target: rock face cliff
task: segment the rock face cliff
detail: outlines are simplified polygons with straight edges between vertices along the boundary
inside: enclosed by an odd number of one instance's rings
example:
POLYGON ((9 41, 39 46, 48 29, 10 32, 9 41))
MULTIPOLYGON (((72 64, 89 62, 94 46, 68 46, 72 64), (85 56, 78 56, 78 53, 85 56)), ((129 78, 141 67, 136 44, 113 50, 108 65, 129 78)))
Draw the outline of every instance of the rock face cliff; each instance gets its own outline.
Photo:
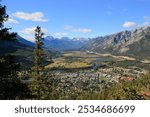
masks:
POLYGON ((117 55, 124 55, 135 56, 145 58, 150 58, 150 27, 141 27, 141 28, 131 31, 124 31, 114 34, 103 37, 98 37, 94 39, 93 39, 87 44, 83 47, 82 46, 82 50, 86 50, 95 52, 106 53, 111 53, 117 55))

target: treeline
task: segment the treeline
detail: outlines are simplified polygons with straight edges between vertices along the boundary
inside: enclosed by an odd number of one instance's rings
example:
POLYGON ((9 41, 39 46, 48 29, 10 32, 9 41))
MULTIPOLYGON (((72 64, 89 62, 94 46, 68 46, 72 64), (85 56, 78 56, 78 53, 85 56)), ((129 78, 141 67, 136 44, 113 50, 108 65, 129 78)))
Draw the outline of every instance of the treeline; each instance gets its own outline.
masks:
MULTIPOLYGON (((19 78, 18 75, 19 70, 20 72, 20 65, 14 62, 16 57, 10 54, 2 54, 4 55, 0 55, 0 93, 0 99, 24 99, 29 98, 29 91, 27 85, 22 82, 19 78)), ((8 15, 6 13, 6 6, 2 6, 0 3, 0 40, 11 41, 16 41, 16 33, 10 33, 9 30, 11 29, 4 27, 4 23, 8 20, 8 15)))

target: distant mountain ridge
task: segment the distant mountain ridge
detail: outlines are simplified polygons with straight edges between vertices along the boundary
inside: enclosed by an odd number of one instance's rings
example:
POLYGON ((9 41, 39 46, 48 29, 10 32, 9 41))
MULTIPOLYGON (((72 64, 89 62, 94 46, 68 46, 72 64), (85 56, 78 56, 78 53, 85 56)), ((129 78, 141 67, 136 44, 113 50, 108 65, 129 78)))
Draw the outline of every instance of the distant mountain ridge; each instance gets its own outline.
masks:
POLYGON ((141 57, 150 58, 150 27, 146 26, 148 27, 142 27, 138 29, 136 29, 132 31, 124 31, 110 35, 102 37, 98 37, 91 40, 84 46, 83 46, 81 50, 86 50, 103 53, 110 53, 118 55, 125 55, 141 57))
MULTIPOLYGON (((51 51, 52 52, 67 50, 74 50, 91 51, 101 53, 110 53, 116 55, 124 55, 135 56, 141 58, 146 58, 150 59, 150 27, 148 26, 146 27, 141 27, 141 28, 130 31, 124 31, 110 35, 109 35, 102 37, 98 37, 93 39, 75 38, 71 39, 67 37, 60 38, 56 38, 52 36, 48 36, 44 38, 44 47, 51 51)), ((33 48, 34 50, 35 43, 29 41, 25 39, 18 35, 17 36, 17 40, 15 41, 4 40, 0 40, 0 54, 12 53, 15 52, 15 54, 23 56, 31 56, 33 53, 33 48)))
POLYGON ((80 48, 85 45, 88 41, 88 39, 80 38, 75 38, 71 39, 67 37, 57 38, 52 37, 54 36, 48 36, 44 38, 44 46, 49 49, 61 51, 64 50, 75 50, 80 48))
MULTIPOLYGON (((76 50, 80 48, 88 42, 88 40, 83 38, 75 38, 71 39, 67 37, 57 38, 56 38, 52 36, 48 36, 44 38, 44 48, 51 51, 56 52, 56 51, 71 50, 76 50)), ((0 40, 0 54, 9 53, 7 54, 18 51, 19 49, 19 51, 29 49, 33 51, 35 44, 34 42, 29 41, 18 35, 16 37, 17 40, 13 41, 7 40, 0 40)))
POLYGON ((18 35, 16 36, 18 37, 16 37, 19 42, 26 45, 33 47, 35 46, 35 43, 32 42, 27 40, 22 37, 18 35))

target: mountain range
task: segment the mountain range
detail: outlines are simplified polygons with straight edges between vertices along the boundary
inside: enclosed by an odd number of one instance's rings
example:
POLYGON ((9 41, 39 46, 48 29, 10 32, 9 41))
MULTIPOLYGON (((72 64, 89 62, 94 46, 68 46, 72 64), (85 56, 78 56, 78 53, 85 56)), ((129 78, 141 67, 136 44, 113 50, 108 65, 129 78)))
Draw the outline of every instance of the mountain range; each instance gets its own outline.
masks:
POLYGON ((44 38, 44 46, 49 49, 57 51, 70 50, 75 50, 79 49, 86 44, 87 44, 88 40, 89 39, 81 38, 75 38, 71 39, 67 37, 57 38, 52 37, 54 36, 48 36, 44 38))
MULTIPOLYGON (((33 52, 35 44, 35 43, 29 41, 18 35, 16 36, 16 41, 8 40, 4 40, 0 39, 0 55, 9 54, 16 55, 17 57, 17 62, 22 64, 22 66, 26 66, 27 67, 31 65, 33 65, 33 52)), ((60 56, 60 52, 58 51, 69 50, 73 50, 81 48, 87 41, 86 39, 80 38, 75 38, 71 39, 66 37, 60 38, 62 39, 51 37, 53 36, 49 36, 44 38, 44 50, 46 55, 45 57, 49 62, 51 61, 51 57, 60 56)))
POLYGON ((150 60, 150 27, 141 27, 141 28, 130 31, 124 31, 110 35, 109 35, 102 37, 98 37, 91 40, 85 45, 80 49, 86 51, 88 50, 89 51, 103 53, 110 53, 116 55, 125 55, 137 57, 142 58, 149 58, 150 60))
MULTIPOLYGON (((146 58, 150 59, 150 27, 146 26, 148 27, 141 27, 141 28, 130 31, 124 31, 117 33, 101 37, 93 38, 94 39, 75 38, 71 39, 67 37, 60 38, 55 38, 51 36, 48 36, 44 38, 44 46, 47 52, 53 53, 53 56, 57 51, 72 50, 89 51, 101 53, 110 53, 114 55, 123 55, 132 56, 140 58, 146 58)), ((20 56, 20 58, 24 58, 26 60, 31 60, 31 59, 33 55, 33 51, 35 44, 35 43, 28 41, 20 36, 18 34, 17 36, 17 40, 15 41, 4 40, 0 40, 0 55, 12 53, 16 55, 20 56)), ((47 54, 50 55, 52 54, 47 54)))

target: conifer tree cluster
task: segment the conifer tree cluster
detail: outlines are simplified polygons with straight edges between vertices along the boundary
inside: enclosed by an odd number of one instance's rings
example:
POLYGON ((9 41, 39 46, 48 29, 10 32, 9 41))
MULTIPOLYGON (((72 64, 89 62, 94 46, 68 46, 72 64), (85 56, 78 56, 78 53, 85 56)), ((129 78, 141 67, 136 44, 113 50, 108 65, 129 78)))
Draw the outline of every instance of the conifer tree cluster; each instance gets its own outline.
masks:
MULTIPOLYGON (((23 83, 18 77, 18 72, 20 69, 20 65, 15 63, 15 56, 10 54, 2 54, 4 55, 0 55, 0 93, 0 99, 23 99, 25 98, 28 91, 27 85, 23 83)), ((6 6, 2 6, 0 3, 0 40, 3 40, 16 41, 16 33, 10 33, 9 30, 11 29, 4 27, 4 23, 8 20, 8 15, 6 13, 6 6)))

